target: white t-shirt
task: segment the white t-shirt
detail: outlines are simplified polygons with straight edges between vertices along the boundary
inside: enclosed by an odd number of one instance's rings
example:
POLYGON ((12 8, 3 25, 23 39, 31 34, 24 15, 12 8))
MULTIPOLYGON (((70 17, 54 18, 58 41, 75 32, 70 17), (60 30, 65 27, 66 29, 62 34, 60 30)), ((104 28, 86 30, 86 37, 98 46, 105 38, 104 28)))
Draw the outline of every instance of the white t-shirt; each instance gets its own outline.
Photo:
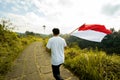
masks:
POLYGON ((51 61, 52 65, 58 65, 64 63, 64 47, 67 46, 67 45, 64 39, 58 36, 55 36, 49 39, 47 45, 45 46, 49 49, 51 49, 51 58, 52 56, 51 61))

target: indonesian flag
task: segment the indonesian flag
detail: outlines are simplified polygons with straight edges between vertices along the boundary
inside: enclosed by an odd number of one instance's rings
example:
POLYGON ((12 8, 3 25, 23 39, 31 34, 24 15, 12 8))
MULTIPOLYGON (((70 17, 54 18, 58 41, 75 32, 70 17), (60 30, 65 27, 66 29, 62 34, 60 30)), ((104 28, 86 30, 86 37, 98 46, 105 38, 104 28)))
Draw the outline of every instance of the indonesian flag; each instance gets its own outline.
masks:
POLYGON ((98 42, 101 42, 104 37, 108 34, 111 34, 112 32, 110 30, 106 29, 104 25, 94 24, 88 25, 84 24, 78 28, 76 28, 78 29, 70 34, 72 35, 86 40, 98 42))

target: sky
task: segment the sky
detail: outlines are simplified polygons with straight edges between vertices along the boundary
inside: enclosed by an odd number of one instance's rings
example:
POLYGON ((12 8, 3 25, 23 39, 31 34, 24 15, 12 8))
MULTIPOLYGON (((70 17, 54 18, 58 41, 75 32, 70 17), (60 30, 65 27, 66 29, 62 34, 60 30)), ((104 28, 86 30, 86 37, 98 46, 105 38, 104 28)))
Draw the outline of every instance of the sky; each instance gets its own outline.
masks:
POLYGON ((0 0, 0 19, 7 18, 5 19, 10 19, 11 21, 16 27, 14 30, 16 32, 21 32, 23 33, 27 31, 31 31, 37 33, 49 34, 52 33, 52 29, 55 28, 59 28, 62 35, 63 34, 64 34, 72 32, 72 31, 80 26, 85 23, 88 24, 100 24, 105 25, 107 29, 114 28, 115 30, 119 30, 120 28, 120 0, 0 0), (46 26, 44 30, 43 25, 45 25, 46 26))

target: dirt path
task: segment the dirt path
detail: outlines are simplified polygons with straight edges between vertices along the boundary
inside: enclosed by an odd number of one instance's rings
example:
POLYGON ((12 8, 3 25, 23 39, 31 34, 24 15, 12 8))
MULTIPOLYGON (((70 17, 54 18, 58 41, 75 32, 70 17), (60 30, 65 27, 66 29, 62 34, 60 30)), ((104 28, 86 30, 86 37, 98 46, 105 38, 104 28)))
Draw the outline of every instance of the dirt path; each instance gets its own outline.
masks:
MULTIPOLYGON (((6 77, 6 80, 56 80, 53 77, 51 68, 50 59, 50 55, 46 52, 44 47, 43 47, 41 42, 37 42, 33 43, 23 51, 23 52, 15 62, 13 67, 11 71, 11 72, 8 73, 6 77)), ((72 75, 73 74, 69 72, 71 71, 69 71, 62 66, 61 67, 61 73, 62 77, 66 80, 79 80, 78 78, 72 75)))

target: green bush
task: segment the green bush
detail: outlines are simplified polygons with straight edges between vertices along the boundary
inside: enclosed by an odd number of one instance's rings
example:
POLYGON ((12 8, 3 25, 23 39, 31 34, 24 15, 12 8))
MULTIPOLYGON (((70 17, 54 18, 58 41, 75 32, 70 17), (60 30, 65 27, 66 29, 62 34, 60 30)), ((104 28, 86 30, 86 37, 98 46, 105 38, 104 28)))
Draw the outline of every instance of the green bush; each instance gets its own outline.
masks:
POLYGON ((43 40, 39 37, 29 36, 20 36, 16 33, 11 31, 9 27, 9 26, 6 25, 10 22, 8 21, 3 21, 5 20, 1 21, 0 22, 0 80, 3 80, 6 73, 10 70, 12 65, 13 65, 14 60, 18 57, 21 52, 26 46, 27 45, 31 43, 32 42, 36 41, 40 41, 43 40))
POLYGON ((120 78, 120 62, 119 64, 120 60, 120 56, 115 55, 111 56, 106 55, 106 53, 101 51, 93 50, 95 51, 91 50, 84 50, 73 48, 69 48, 65 51, 66 57, 65 64, 63 64, 81 79, 79 80, 119 80, 120 78))

